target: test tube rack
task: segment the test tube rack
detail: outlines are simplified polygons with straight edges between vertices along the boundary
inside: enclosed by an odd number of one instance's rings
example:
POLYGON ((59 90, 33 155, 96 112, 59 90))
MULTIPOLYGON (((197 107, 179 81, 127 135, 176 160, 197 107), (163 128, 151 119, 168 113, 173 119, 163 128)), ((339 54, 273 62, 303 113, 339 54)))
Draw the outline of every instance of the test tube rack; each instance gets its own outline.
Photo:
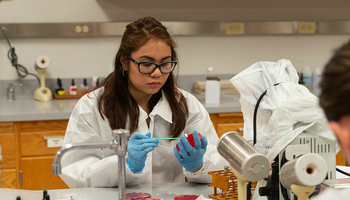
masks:
MULTIPOLYGON (((224 169, 226 170, 212 171, 207 173, 212 176, 212 184, 208 184, 209 187, 214 187, 214 194, 207 195, 210 197, 214 199, 221 200, 236 200, 238 199, 237 178, 231 171, 230 169, 224 169), (218 192, 218 187, 223 192, 219 193, 218 192)), ((257 182, 254 182, 251 189, 252 193, 251 192, 252 196, 256 186, 257 182)))

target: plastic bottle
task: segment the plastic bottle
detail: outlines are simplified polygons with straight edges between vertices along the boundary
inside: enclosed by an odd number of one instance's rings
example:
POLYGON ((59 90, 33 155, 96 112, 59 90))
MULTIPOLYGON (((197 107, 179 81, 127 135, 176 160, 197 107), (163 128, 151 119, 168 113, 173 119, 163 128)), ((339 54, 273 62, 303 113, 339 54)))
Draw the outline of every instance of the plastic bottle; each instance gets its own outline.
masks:
POLYGON ((83 93, 84 94, 85 94, 89 92, 89 89, 86 78, 84 78, 83 82, 80 86, 79 88, 79 92, 83 93))
POLYGON ((320 68, 316 68, 316 69, 313 74, 313 91, 312 91, 314 95, 319 96, 320 94, 320 90, 319 85, 322 77, 322 73, 320 68))
POLYGON ((303 70, 303 79, 305 83, 305 85, 310 91, 311 93, 312 89, 312 71, 311 71, 309 66, 305 66, 303 70))
POLYGON ((69 90, 70 95, 76 95, 77 93, 77 85, 76 87, 75 83, 73 78, 72 81, 70 88, 70 92, 69 90))
POLYGON ((92 79, 91 86, 91 90, 95 89, 97 85, 96 83, 98 78, 97 76, 93 76, 92 79))
POLYGON ((305 86, 304 78, 303 77, 303 73, 300 73, 299 79, 298 83, 301 85, 305 86))

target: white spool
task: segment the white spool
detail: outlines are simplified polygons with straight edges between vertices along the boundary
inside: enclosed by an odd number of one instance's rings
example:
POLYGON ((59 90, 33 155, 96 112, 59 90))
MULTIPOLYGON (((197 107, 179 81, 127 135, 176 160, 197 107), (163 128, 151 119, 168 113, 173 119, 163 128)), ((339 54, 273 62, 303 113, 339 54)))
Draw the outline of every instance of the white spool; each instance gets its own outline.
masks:
POLYGON ((320 155, 312 153, 310 153, 288 162, 284 164, 280 172, 280 178, 282 185, 288 189, 291 189, 292 184, 303 186, 315 186, 321 183, 325 179, 327 172, 327 165, 324 159, 320 155))

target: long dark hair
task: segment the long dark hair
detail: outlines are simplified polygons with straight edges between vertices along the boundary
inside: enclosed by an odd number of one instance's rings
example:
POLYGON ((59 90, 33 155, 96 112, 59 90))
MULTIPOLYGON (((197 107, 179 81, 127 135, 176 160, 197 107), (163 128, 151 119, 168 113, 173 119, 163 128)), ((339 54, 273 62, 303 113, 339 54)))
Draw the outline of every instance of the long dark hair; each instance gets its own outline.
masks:
MULTIPOLYGON (((129 119, 129 128, 131 134, 138 128, 139 108, 136 102, 128 91, 128 80, 127 75, 123 73, 121 59, 122 57, 126 58, 136 51, 151 39, 163 40, 171 49, 172 56, 177 60, 177 55, 175 49, 176 45, 164 26, 157 20, 151 17, 145 17, 139 19, 136 21, 127 25, 121 41, 120 47, 115 58, 114 68, 114 72, 111 73, 100 83, 98 87, 104 87, 104 92, 98 100, 98 108, 101 116, 104 120, 104 116, 109 120, 109 124, 112 129, 126 128, 127 119, 129 119)), ((169 103, 172 112, 173 124, 171 136, 178 137, 185 128, 188 115, 188 109, 186 101, 182 94, 177 89, 175 76, 174 76, 172 71, 160 91, 152 96, 149 102, 149 107, 151 111, 162 96, 162 89, 169 103)))
POLYGON ((350 116, 350 52, 350 42, 347 42, 335 52, 333 56, 325 67, 323 72, 321 81, 320 86, 322 92, 319 99, 320 105, 324 110, 325 114, 329 121, 338 121, 341 117, 346 116, 350 116))

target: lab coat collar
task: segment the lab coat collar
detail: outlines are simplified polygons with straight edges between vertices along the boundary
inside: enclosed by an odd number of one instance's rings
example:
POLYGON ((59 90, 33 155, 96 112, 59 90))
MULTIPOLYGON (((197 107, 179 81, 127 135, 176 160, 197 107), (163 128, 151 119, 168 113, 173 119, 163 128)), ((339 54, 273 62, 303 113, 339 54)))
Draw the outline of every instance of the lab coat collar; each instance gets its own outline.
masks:
POLYGON ((172 124, 172 112, 168 101, 163 90, 161 90, 162 94, 162 96, 150 114, 150 116, 154 116, 157 115, 161 117, 165 120, 172 124))
POLYGON ((168 100, 167 100, 163 91, 162 89, 162 96, 149 115, 148 117, 147 113, 139 106, 140 112, 139 120, 139 124, 142 124, 149 116, 153 120, 155 115, 157 115, 161 117, 168 122, 172 124, 172 114, 170 106, 168 100))

